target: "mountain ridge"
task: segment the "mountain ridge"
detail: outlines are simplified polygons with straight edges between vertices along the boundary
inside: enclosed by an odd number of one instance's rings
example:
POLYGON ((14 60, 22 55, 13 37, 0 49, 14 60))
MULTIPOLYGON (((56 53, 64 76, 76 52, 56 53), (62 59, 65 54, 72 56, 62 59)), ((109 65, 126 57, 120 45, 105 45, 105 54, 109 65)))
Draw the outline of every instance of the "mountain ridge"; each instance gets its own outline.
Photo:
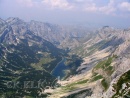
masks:
MULTIPOLYGON (((25 22, 18 18, 10 18, 5 21, 0 19, 0 62, 2 68, 0 72, 2 76, 8 77, 8 75, 12 75, 13 80, 17 75, 19 80, 23 81, 23 79, 27 80, 33 78, 29 76, 33 76, 37 79, 45 78, 41 73, 42 71, 47 76, 52 79, 50 82, 51 82, 55 79, 50 73, 61 60, 64 55, 68 61, 64 62, 70 67, 70 70, 65 71, 70 74, 64 81, 60 81, 61 87, 55 89, 51 94, 50 98, 56 96, 57 98, 61 98, 59 93, 64 93, 71 96, 74 92, 78 92, 72 96, 77 96, 80 98, 85 95, 86 96, 90 95, 93 96, 97 94, 104 94, 99 96, 99 98, 103 97, 105 94, 106 98, 110 98, 113 96, 122 96, 118 92, 124 88, 117 88, 116 85, 118 85, 122 79, 122 76, 126 75, 126 79, 130 79, 127 75, 130 69, 129 65, 130 37, 130 29, 116 29, 112 27, 105 26, 96 30, 88 30, 87 28, 62 26, 53 24, 34 21, 29 22, 25 22), (83 61, 80 65, 77 61, 80 57, 83 61), (83 93, 80 93, 85 86, 85 92, 83 89, 83 93), (90 88, 92 92, 87 93, 90 88), (28 74, 24 74, 24 72, 28 72, 28 74), (38 73, 40 76, 37 78, 38 73), (13 74, 14 71, 17 74, 13 74), (71 91, 73 93, 67 93, 71 91), (35 73, 32 75, 31 72, 35 73), (5 75, 2 73, 6 73, 5 75), (17 63, 20 62, 20 64, 17 63)), ((31 92, 30 94, 23 90, 23 93, 26 93, 25 95, 30 96, 34 91, 36 96, 38 93, 34 90, 30 90, 31 92)), ((1 76, 0 78, 3 80, 0 84, 3 87, 7 86, 2 83, 8 81, 1 76)), ((123 85, 128 84, 125 82, 121 84, 123 85)), ((15 92, 11 92, 11 94, 15 94, 15 92)), ((10 77, 6 79, 11 79, 10 77)), ((12 95, 6 94, 10 96, 12 95)), ((24 98, 24 94, 22 95, 24 98)), ((7 92, 8 94, 8 89, 7 92)))

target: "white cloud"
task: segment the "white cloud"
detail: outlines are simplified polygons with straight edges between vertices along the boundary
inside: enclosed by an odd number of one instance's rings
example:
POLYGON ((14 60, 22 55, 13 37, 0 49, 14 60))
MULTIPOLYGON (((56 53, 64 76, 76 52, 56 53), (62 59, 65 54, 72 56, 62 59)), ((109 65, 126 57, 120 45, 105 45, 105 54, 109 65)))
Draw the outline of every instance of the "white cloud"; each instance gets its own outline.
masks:
POLYGON ((119 6, 120 9, 124 11, 130 11, 130 3, 128 2, 122 2, 119 6))
POLYGON ((101 5, 99 4, 100 3, 94 0, 70 0, 72 1, 68 0, 37 0, 39 1, 35 0, 14 0, 17 1, 21 6, 30 7, 39 7, 41 9, 51 9, 56 10, 54 9, 69 10, 73 10, 84 11, 94 13, 100 13, 110 15, 115 15, 117 13, 123 14, 123 10, 124 12, 126 11, 130 11, 130 3, 125 0, 124 1, 122 0, 109 0, 109 2, 105 3, 104 4, 101 0, 97 0, 100 1, 102 4, 101 5))
POLYGON ((85 0, 74 0, 77 2, 83 2, 85 0))
MULTIPOLYGON (((82 5, 83 3, 82 8, 83 10, 87 12, 96 12, 97 11, 97 7, 95 2, 92 0, 81 0, 83 2, 82 5)), ((81 1, 79 0, 77 0, 77 1, 81 1)))
POLYGON ((107 6, 100 7, 98 8, 99 10, 100 11, 106 14, 113 14, 117 9, 116 10, 115 0, 110 0, 110 1, 107 6))
POLYGON ((43 0, 42 3, 47 5, 51 7, 52 8, 58 8, 66 10, 67 9, 72 9, 73 7, 70 3, 65 0, 43 0))
POLYGON ((84 2, 89 3, 93 1, 94 0, 73 0, 76 2, 83 2, 86 3, 84 2))
POLYGON ((95 6, 97 5, 93 3, 94 4, 88 5, 85 9, 85 11, 90 12, 95 12, 99 9, 95 6))
POLYGON ((33 0, 16 0, 21 6, 30 7, 37 7, 35 6, 40 7, 46 9, 46 8, 51 9, 55 9, 55 8, 67 10, 70 9, 71 9, 75 6, 73 6, 66 0, 43 0, 39 1, 33 0))
POLYGON ((107 14, 113 14, 116 10, 115 2, 114 1, 116 0, 110 0, 110 1, 107 5, 101 6, 97 6, 95 2, 94 4, 94 1, 91 0, 91 3, 88 3, 90 4, 85 7, 85 11, 93 12, 97 12, 107 14))
POLYGON ((22 5, 20 6, 32 7, 34 6, 32 5, 34 5, 32 0, 15 0, 20 4, 22 5))
POLYGON ((113 13, 117 10, 113 7, 105 6, 103 7, 101 7, 97 10, 99 11, 106 14, 115 14, 113 13))

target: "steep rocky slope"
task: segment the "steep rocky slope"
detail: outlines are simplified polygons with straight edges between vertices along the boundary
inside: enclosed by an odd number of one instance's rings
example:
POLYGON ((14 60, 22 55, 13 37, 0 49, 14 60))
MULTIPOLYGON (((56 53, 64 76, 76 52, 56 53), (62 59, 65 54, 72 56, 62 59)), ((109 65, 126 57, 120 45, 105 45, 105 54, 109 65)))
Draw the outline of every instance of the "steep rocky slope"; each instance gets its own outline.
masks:
POLYGON ((5 96, 12 98, 19 97, 32 97, 37 96, 42 97, 47 95, 43 92, 49 93, 49 98, 83 98, 87 97, 96 98, 119 98, 117 97, 125 98, 123 97, 129 98, 130 93, 129 88, 130 81, 129 74, 130 66, 129 62, 130 58, 130 29, 117 29, 107 26, 105 26, 97 30, 89 30, 83 27, 65 26, 56 25, 48 23, 36 22, 38 21, 25 22, 18 18, 9 18, 5 20, 0 19, 0 79, 1 77, 0 84, 0 95, 4 97, 5 96), (51 84, 54 84, 50 86, 56 86, 54 82, 56 78, 51 74, 52 71, 56 66, 62 59, 64 56, 66 60, 65 64, 71 69, 67 70, 64 70, 64 72, 68 73, 65 78, 66 79, 58 82, 61 86, 57 88, 53 87, 50 90, 43 88, 51 84), (9 89, 7 86, 8 81, 20 81, 19 86, 25 85, 21 81, 39 81, 41 78, 46 81, 50 84, 44 84, 44 87, 37 88, 33 89, 28 88, 24 89, 18 88, 12 89, 12 85, 9 89), (83 58, 83 63, 81 59, 78 58, 83 58), (82 62, 80 65, 79 61, 82 62))
MULTIPOLYGON (((129 58, 129 51, 130 43, 129 39, 130 34, 130 30, 128 29, 123 30, 119 29, 116 29, 106 26, 102 28, 96 31, 96 34, 95 34, 88 40, 83 43, 81 43, 78 47, 73 50, 72 49, 72 53, 75 53, 79 55, 84 58, 84 61, 77 70, 78 74, 77 75, 70 78, 69 77, 67 81, 59 81, 62 85, 61 89, 59 89, 52 94, 58 98, 69 98, 69 96, 71 96, 75 95, 76 96, 71 98, 86 98, 84 97, 91 98, 129 98, 130 93, 129 92, 129 87, 130 79, 128 75, 130 69, 129 58), (80 93, 82 92, 84 87, 86 87, 86 93, 80 93), (89 89, 93 92, 91 93, 92 92, 87 93, 89 89), (59 92, 61 93, 59 97, 58 91, 59 92)), ((52 98, 51 95, 50 98, 52 98)))
POLYGON ((28 30, 27 25, 23 21, 18 19, 14 19, 14 20, 1 21, 0 28, 1 28, 0 33, 0 81, 0 94, 1 96, 11 98, 29 96, 44 96, 44 94, 40 95, 38 94, 42 93, 42 90, 44 90, 46 86, 50 86, 52 84, 48 84, 48 82, 53 83, 56 78, 51 74, 50 74, 53 69, 54 69, 56 65, 63 58, 61 57, 67 54, 64 50, 59 49, 56 47, 51 43, 34 34, 33 33, 32 31, 28 30), (30 81, 38 83, 41 79, 41 83, 42 82, 46 80, 47 82, 42 83, 42 87, 38 87, 34 89, 34 84, 29 84, 31 83, 30 81), (27 82, 27 80, 29 85, 25 88, 25 82, 27 82), (51 65, 49 66, 46 65, 51 65), (17 82, 17 87, 16 85, 17 82))
POLYGON ((47 23, 37 22, 36 21, 26 22, 18 18, 7 18, 9 19, 5 20, 0 19, 0 80, 1 78, 0 85, 0 96, 13 98, 16 97, 32 97, 36 96, 41 97, 46 96, 46 93, 44 93, 46 86, 51 86, 53 89, 57 80, 52 73, 52 72, 58 64, 62 59, 62 58, 66 58, 66 61, 68 69, 63 71, 67 72, 66 78, 67 77, 71 74, 75 74, 77 68, 82 60, 75 55, 68 55, 69 49, 66 48, 69 48, 74 47, 78 43, 79 45, 78 39, 82 37, 84 33, 88 34, 88 33, 85 29, 81 29, 81 27, 79 30, 72 27, 64 27, 47 23), (62 43, 64 43, 69 40, 72 41, 66 45, 64 45, 65 50, 61 49, 62 48, 62 43), (39 82, 42 83, 42 87, 39 87, 39 82), (67 45, 72 45, 70 44, 74 43, 73 46, 69 47, 67 45), (26 83, 27 81, 29 85, 26 86, 24 83, 26 83), (38 85, 38 87, 34 88, 35 84, 38 85), (82 34, 79 33, 82 32, 82 34), (70 39, 73 38, 72 40, 70 39), (56 48, 59 47, 61 48, 56 48))
POLYGON ((53 24, 40 22, 36 21, 33 20, 29 22, 25 22, 22 20, 18 18, 11 18, 13 17, 9 18, 5 21, 13 27, 15 31, 13 32, 17 32, 22 33, 26 30, 29 30, 33 32, 33 34, 34 34, 41 37, 46 40, 61 48, 67 48, 68 46, 73 47, 74 47, 79 44, 78 41, 80 39, 81 39, 90 34, 89 30, 85 28, 81 27, 80 28, 77 26, 65 26, 53 24))

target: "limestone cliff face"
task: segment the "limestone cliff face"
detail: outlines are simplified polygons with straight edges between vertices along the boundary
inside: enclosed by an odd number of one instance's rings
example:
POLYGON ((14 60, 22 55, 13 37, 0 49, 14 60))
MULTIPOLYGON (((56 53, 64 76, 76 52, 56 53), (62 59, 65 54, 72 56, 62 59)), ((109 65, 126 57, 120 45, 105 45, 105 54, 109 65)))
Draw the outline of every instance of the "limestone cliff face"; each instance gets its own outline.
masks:
MULTIPOLYGON (((24 45, 24 44, 30 49, 37 54, 37 52, 41 51, 41 46, 45 52, 49 52, 57 56, 61 56, 62 51, 56 47, 59 47, 63 49, 67 49, 71 52, 68 53, 71 55, 75 54, 83 58, 84 62, 78 67, 76 76, 72 76, 71 78, 68 78, 67 83, 72 85, 70 85, 65 87, 64 89, 69 89, 69 91, 77 90, 82 91, 82 89, 85 85, 85 88, 91 88, 92 92, 92 96, 96 95, 100 96, 95 98, 100 98, 104 96, 104 98, 110 98, 121 97, 126 94, 126 96, 130 94, 129 89, 128 87, 130 83, 126 80, 130 80, 129 76, 128 76, 130 68, 130 29, 117 29, 110 27, 106 26, 97 30, 94 30, 90 31, 85 28, 70 26, 64 26, 47 23, 37 22, 38 21, 25 22, 22 20, 18 18, 7 18, 9 19, 5 20, 0 19, 0 57, 3 59, 7 59, 8 55, 6 54, 8 53, 12 54, 15 50, 15 47, 21 49, 21 44, 24 45), (12 47, 6 47, 6 45, 13 45, 13 49, 12 47), (38 48, 33 49, 36 45, 40 47, 38 48), (120 92, 124 92, 122 94, 122 96, 120 96, 120 92), (73 86, 70 90, 69 86, 73 86), (124 93, 125 92, 123 91, 127 92, 129 93, 124 93), (15 46, 19 45, 19 47, 15 46), (126 90, 123 89, 126 88, 126 90), (52 51, 55 50, 57 51, 52 51), (4 55, 3 57, 1 56, 4 55), (124 77, 126 78, 121 78, 124 77), (77 83, 72 83, 75 82, 77 83), (121 86, 118 85, 120 84, 121 86)), ((3 61, 8 64, 7 60, 3 61)), ((78 95, 75 96, 82 96, 82 94, 78 95)), ((33 61, 34 57, 30 59, 33 61)), ((26 52, 29 53, 30 51, 26 52)))
MULTIPOLYGON (((93 93, 91 97, 92 98, 97 95, 99 96, 97 97, 94 98, 101 98, 102 97, 107 98, 111 98, 111 97, 115 98, 115 96, 123 98, 124 95, 125 97, 125 93, 123 93, 122 92, 122 96, 119 96, 117 88, 119 89, 120 92, 123 91, 123 85, 127 85, 130 83, 128 82, 126 83, 125 81, 122 83, 120 88, 118 88, 119 85, 122 75, 126 73, 130 70, 130 29, 116 29, 109 27, 104 27, 96 31, 96 35, 92 37, 91 38, 91 39, 87 41, 81 46, 84 57, 84 61, 81 65, 77 70, 78 72, 82 74, 87 72, 87 71, 92 69, 93 70, 89 72, 92 73, 94 69, 97 75, 98 74, 102 76, 104 78, 96 80, 96 84, 95 85, 91 87, 93 91, 93 93), (109 65, 109 67, 103 67, 107 64, 105 63, 107 59, 107 58, 111 57, 115 54, 116 58, 112 60, 112 61, 109 65), (111 69, 109 69, 109 73, 110 71, 112 72, 111 73, 109 76, 106 69, 108 68, 113 68, 111 69), (107 89, 104 89, 104 87, 103 83, 105 83, 106 81, 107 89), (117 85, 117 87, 113 87, 115 86, 113 85, 117 85), (95 67, 97 68, 99 69, 95 69, 95 67), (105 78, 105 82, 103 81, 105 78), (97 67, 101 66, 100 67, 100 68, 97 67), (112 71, 110 70, 114 69, 112 71)), ((126 92, 130 91, 127 88, 126 92)), ((81 52, 78 52, 78 53, 82 55, 81 52)), ((130 81, 130 78, 127 79, 130 81)), ((92 84, 87 84, 90 85, 92 84)), ((128 95, 127 93, 126 95, 128 95)))
MULTIPOLYGON (((123 96, 128 96, 130 95, 128 87, 127 87, 130 82, 127 81, 127 82, 125 80, 121 82, 124 82, 122 83, 120 88, 119 89, 118 86, 119 87, 118 83, 119 84, 121 79, 119 78, 121 78, 123 74, 127 73, 130 69, 130 39, 129 41, 130 37, 130 30, 129 29, 125 30, 119 30, 112 32, 114 31, 108 30, 111 31, 106 34, 103 34, 103 36, 101 31, 101 35, 105 38, 105 36, 109 33, 111 33, 115 38, 116 39, 122 39, 122 42, 120 44, 116 45, 110 45, 114 48, 115 47, 114 51, 110 53, 113 55, 117 55, 118 56, 111 65, 114 67, 114 71, 112 75, 110 76, 111 80, 108 88, 106 91, 101 91, 102 86, 99 86, 100 83, 97 83, 95 88, 99 88, 93 90, 95 94, 102 93, 102 96, 96 97, 98 98, 102 97, 107 98, 113 98, 111 97, 115 98, 119 97, 124 98, 123 96), (123 85, 126 85, 127 84, 126 89, 124 89, 126 93, 123 93, 123 85), (122 96, 118 95, 118 91, 122 91, 122 96), (113 86, 116 85, 117 87, 115 87, 113 86), (118 88, 118 89, 117 91, 117 88, 118 88)), ((115 43, 117 44, 120 40, 119 40, 115 43)), ((112 44, 114 44, 114 41, 112 41, 112 44)), ((130 78, 127 79, 130 81, 130 78)))
MULTIPOLYGON (((108 97, 106 98, 109 98, 113 96, 116 92, 116 90, 114 93, 114 90, 113 85, 117 83, 119 80, 121 76, 122 75, 128 71, 130 70, 130 40, 129 42, 130 36, 130 30, 128 29, 129 30, 124 30, 117 36, 123 39, 125 41, 120 45, 118 46, 114 53, 115 54, 119 57, 118 58, 116 61, 115 67, 115 71, 112 75, 111 78, 112 76, 112 80, 109 88, 105 93, 108 97)), ((125 84, 125 81, 124 82, 125 84)))
MULTIPOLYGON (((125 98, 122 96, 129 96, 130 94, 129 90, 130 78, 128 75, 129 74, 130 66, 130 39, 130 29, 116 29, 109 27, 104 27, 100 29, 95 31, 93 35, 92 34, 90 38, 86 38, 80 42, 83 42, 81 43, 70 52, 73 53, 80 55, 83 59, 84 61, 77 70, 77 75, 67 79, 67 81, 62 81, 64 86, 66 85, 66 87, 70 86, 72 88, 76 88, 71 90, 66 94, 69 95, 69 96, 77 91, 79 96, 79 98, 84 94, 79 94, 78 90, 82 91, 82 88, 85 87, 92 90, 92 94, 90 94, 86 95, 86 98, 125 98), (87 80, 87 82, 81 84, 77 84, 77 82, 83 80, 87 80), (63 82, 67 82, 67 86, 65 83, 63 82)), ((58 90, 58 92, 62 92, 62 90, 58 90)), ((61 97, 56 97, 59 98, 61 97)))

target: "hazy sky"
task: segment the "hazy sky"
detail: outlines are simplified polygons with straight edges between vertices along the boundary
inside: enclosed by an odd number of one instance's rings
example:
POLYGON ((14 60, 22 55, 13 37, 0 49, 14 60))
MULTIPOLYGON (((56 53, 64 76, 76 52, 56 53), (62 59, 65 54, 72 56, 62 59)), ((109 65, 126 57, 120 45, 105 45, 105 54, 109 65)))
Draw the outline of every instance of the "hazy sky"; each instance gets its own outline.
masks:
POLYGON ((26 21, 34 20, 46 22, 62 24, 73 24, 100 25, 106 25, 120 27, 130 27, 130 0, 0 0, 0 18, 5 19, 9 17, 18 17, 26 21))

